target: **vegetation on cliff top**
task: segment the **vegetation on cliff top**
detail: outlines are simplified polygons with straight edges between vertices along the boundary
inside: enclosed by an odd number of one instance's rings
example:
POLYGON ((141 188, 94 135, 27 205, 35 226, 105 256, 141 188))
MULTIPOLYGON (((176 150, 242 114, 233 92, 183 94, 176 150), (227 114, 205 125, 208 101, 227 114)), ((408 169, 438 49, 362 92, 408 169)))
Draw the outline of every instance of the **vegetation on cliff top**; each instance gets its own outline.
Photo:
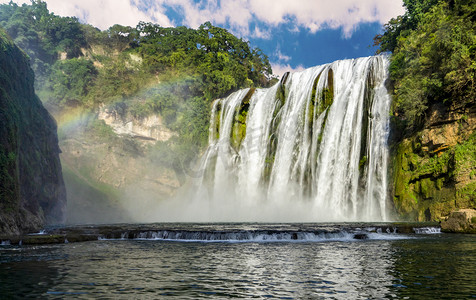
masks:
POLYGON ((420 129, 428 108, 432 103, 444 103, 448 106, 462 107, 473 104, 476 97, 476 2, 471 0, 453 0, 449 1, 435 0, 403 0, 407 12, 403 15, 391 20, 385 27, 385 32, 375 38, 375 42, 380 45, 380 51, 390 51, 394 53, 391 57, 390 76, 394 83, 395 105, 395 111, 408 129, 420 129))
POLYGON ((272 71, 267 57, 260 49, 250 47, 249 43, 236 37, 224 29, 214 26, 208 22, 195 29, 183 27, 165 28, 156 24, 140 22, 136 27, 115 25, 102 32, 90 25, 82 24, 75 18, 57 16, 49 12, 45 2, 38 0, 20 6, 12 2, 0 5, 0 24, 12 38, 31 57, 31 63, 36 75, 36 89, 42 100, 66 109, 75 106, 97 109, 100 105, 124 102, 135 117, 142 117, 155 113, 162 115, 167 126, 178 133, 178 137, 168 143, 168 149, 179 156, 183 163, 188 163, 207 142, 210 102, 240 88, 266 86, 272 81, 272 71))

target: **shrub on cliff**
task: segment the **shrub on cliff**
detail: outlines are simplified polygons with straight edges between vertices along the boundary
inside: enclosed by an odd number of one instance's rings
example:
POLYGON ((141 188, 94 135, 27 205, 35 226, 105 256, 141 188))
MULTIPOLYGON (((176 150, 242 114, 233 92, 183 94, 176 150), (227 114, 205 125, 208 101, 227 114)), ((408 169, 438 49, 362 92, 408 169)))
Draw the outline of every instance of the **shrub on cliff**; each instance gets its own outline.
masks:
POLYGON ((417 128, 421 123, 430 104, 443 102, 448 105, 464 106, 473 103, 476 96, 476 2, 468 0, 438 1, 431 0, 403 0, 406 11, 404 15, 392 20, 386 25, 384 34, 375 38, 376 43, 380 45, 380 51, 392 51, 390 70, 391 79, 394 81, 395 111, 404 121, 408 128, 417 128))

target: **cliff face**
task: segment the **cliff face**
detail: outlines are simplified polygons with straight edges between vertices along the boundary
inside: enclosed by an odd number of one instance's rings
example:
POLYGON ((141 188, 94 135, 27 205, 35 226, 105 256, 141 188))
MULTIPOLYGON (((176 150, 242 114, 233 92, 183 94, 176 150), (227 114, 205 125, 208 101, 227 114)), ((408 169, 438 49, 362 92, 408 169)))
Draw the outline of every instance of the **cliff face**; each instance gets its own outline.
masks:
POLYGON ((394 184, 395 189, 394 200, 396 209, 400 216, 406 219, 422 221, 435 221, 445 219, 454 209, 476 208, 476 104, 464 107, 446 107, 441 104, 430 107, 428 115, 424 129, 410 137, 406 138, 397 146, 394 158, 394 184))
POLYGON ((130 117, 126 110, 104 109, 91 111, 78 108, 61 111, 54 107, 46 106, 58 122, 63 172, 67 192, 68 204, 66 214, 68 223, 95 223, 149 222, 156 221, 155 208, 160 201, 171 198, 184 183, 184 174, 178 173, 170 164, 163 163, 163 151, 154 144, 159 143, 164 147, 166 139, 177 134, 163 127, 159 116, 140 119, 130 117))
POLYGON ((62 152, 61 157, 65 174, 65 180, 68 191, 68 202, 67 219, 68 223, 106 223, 129 222, 148 222, 157 221, 152 213, 158 202, 171 197, 181 185, 175 173, 172 169, 151 162, 147 149, 147 144, 143 144, 143 139, 138 140, 125 136, 117 136, 112 139, 106 139, 94 133, 87 131, 83 133, 72 134, 60 141, 62 152))
POLYGON ((66 203, 66 193, 63 181, 59 156, 60 151, 56 131, 56 123, 44 107, 34 91, 34 74, 24 53, 12 43, 0 28, 0 234, 13 234, 37 230, 46 223, 59 223, 64 221, 64 214, 66 203))
POLYGON ((103 105, 99 110, 98 119, 103 121, 113 129, 116 134, 130 136, 137 139, 148 140, 153 142, 158 141, 166 141, 177 134, 167 128, 164 124, 160 115, 156 114, 141 118, 137 118, 127 111, 127 107, 124 105, 114 105, 114 107, 108 107, 103 105))

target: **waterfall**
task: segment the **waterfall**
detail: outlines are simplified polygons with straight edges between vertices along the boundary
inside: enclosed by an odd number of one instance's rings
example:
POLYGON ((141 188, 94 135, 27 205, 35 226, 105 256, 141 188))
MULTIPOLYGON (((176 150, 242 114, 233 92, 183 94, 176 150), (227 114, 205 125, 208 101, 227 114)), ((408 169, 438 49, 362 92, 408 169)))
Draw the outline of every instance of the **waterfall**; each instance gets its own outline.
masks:
POLYGON ((385 55, 355 59, 339 61, 283 76, 279 83, 269 89, 246 89, 238 91, 223 99, 216 100, 213 106, 210 125, 209 145, 200 165, 205 172, 198 184, 197 200, 209 208, 208 212, 210 220, 272 221, 387 221, 387 184, 389 120, 390 97, 385 86, 388 75, 388 60, 385 55))

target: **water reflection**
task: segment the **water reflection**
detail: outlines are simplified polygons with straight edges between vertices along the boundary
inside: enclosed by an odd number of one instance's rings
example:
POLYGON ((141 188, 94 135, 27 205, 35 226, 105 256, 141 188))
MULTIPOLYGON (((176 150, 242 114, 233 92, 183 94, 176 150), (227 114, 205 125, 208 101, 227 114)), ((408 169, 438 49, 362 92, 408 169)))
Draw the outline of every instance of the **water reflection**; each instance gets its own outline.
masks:
POLYGON ((51 259, 66 259, 61 250, 55 247, 14 247, 8 246, 0 248, 0 299, 17 299, 38 298, 42 295, 44 295, 58 282, 62 280, 58 267, 51 263, 51 259))
POLYGON ((395 293, 399 299, 428 299, 429 294, 435 299, 461 299, 476 298, 476 237, 473 235, 453 235, 449 236, 439 235, 432 239, 400 241, 394 245, 395 253, 395 266, 391 273, 394 278, 394 287, 395 293))
POLYGON ((318 298, 335 299, 372 299, 393 298, 397 299, 466 298, 476 297, 476 279, 474 269, 476 261, 476 241, 474 236, 436 235, 403 240, 303 243, 196 243, 145 241, 99 241, 39 248, 0 248, 0 289, 2 298, 18 297, 49 298, 75 297, 82 298, 158 298, 165 296, 187 299, 215 297, 220 298, 265 298, 270 297, 288 299, 318 298))

